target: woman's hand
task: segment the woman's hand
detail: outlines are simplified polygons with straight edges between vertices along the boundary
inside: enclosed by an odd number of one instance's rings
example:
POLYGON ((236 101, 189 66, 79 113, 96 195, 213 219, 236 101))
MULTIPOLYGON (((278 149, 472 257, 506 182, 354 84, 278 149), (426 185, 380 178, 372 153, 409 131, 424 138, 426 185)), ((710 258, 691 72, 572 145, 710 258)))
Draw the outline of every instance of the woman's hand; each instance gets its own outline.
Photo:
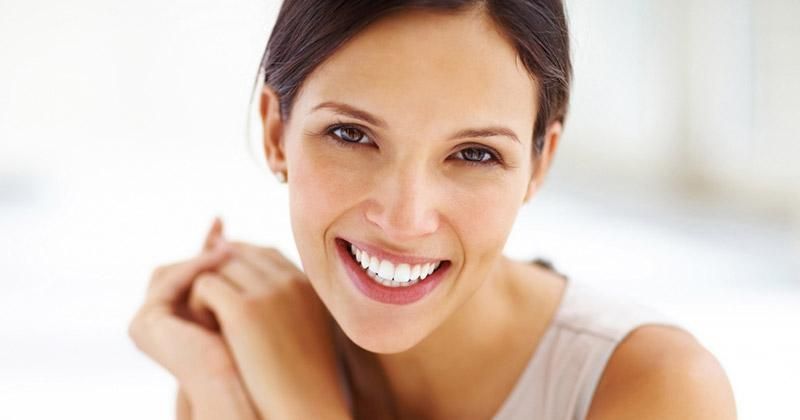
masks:
POLYGON ((220 228, 218 235, 207 243, 206 247, 230 246, 232 256, 211 272, 206 272, 199 275, 192 288, 189 300, 190 314, 212 328, 218 327, 229 347, 245 385, 263 418, 348 418, 347 405, 338 381, 332 329, 333 321, 303 272, 274 249, 259 247, 239 242, 229 242, 223 238, 220 228))
POLYGON ((193 282, 201 273, 214 268, 231 257, 231 248, 223 242, 207 249, 195 258, 157 268, 153 274, 147 290, 145 301, 129 324, 129 334, 138 348, 174 375, 190 403, 194 419, 208 418, 259 419, 238 374, 234 361, 221 335, 208 330, 190 319, 188 315, 187 296, 193 282))

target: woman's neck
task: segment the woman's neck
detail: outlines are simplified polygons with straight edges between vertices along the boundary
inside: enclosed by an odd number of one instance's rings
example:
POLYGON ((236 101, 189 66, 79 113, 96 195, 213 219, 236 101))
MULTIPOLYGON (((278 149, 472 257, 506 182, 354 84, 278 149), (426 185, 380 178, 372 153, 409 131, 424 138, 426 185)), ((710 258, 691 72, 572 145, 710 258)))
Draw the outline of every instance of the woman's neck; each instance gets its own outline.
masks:
POLYGON ((526 365, 558 304, 563 288, 563 278, 538 267, 513 261, 503 256, 479 290, 443 324, 416 346, 402 353, 388 354, 374 354, 362 350, 360 365, 357 369, 372 370, 361 374, 373 376, 370 392, 389 394, 371 396, 386 403, 380 410, 394 410, 399 418, 490 418, 505 400, 526 365), (383 381, 383 391, 375 391, 380 388, 374 381, 383 381))

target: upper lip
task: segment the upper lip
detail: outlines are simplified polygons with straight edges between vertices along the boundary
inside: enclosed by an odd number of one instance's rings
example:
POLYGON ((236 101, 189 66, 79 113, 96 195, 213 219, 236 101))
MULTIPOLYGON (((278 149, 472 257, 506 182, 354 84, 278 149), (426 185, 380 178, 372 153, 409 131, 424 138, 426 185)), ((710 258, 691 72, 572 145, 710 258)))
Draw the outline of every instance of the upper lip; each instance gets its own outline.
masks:
POLYGON ((390 252, 373 245, 368 244, 364 242, 341 238, 354 245, 363 251, 366 251, 370 257, 375 257, 382 260, 388 260, 394 263, 405 263, 411 265, 440 262, 438 261, 444 261, 444 259, 437 259, 417 256, 415 255, 403 255, 390 252))

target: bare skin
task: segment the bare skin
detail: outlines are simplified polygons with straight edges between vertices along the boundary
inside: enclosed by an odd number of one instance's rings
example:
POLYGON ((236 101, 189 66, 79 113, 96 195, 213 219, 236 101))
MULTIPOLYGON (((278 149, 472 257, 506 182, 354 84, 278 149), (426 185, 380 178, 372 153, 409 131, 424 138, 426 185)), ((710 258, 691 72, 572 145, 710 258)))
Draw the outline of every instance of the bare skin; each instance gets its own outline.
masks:
POLYGON ((622 419, 703 419, 720 420, 736 418, 736 407, 733 392, 728 379, 719 362, 688 333, 679 329, 661 326, 650 325, 641 327, 631 333, 617 348, 608 364, 595 393, 588 416, 589 420, 622 419))

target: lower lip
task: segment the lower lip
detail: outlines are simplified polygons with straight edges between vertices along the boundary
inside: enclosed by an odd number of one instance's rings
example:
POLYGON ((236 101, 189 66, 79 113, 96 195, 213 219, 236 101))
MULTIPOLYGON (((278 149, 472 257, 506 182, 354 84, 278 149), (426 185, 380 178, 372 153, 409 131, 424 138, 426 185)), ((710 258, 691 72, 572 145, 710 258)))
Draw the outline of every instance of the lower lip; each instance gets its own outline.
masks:
POLYGON ((336 238, 336 248, 348 275, 356 287, 367 297, 380 302, 389 304, 402 305, 410 304, 419 300, 428 294, 439 284, 450 267, 450 261, 442 262, 440 267, 429 276, 408 287, 389 287, 378 283, 370 278, 360 264, 356 262, 349 252, 349 243, 336 238))

